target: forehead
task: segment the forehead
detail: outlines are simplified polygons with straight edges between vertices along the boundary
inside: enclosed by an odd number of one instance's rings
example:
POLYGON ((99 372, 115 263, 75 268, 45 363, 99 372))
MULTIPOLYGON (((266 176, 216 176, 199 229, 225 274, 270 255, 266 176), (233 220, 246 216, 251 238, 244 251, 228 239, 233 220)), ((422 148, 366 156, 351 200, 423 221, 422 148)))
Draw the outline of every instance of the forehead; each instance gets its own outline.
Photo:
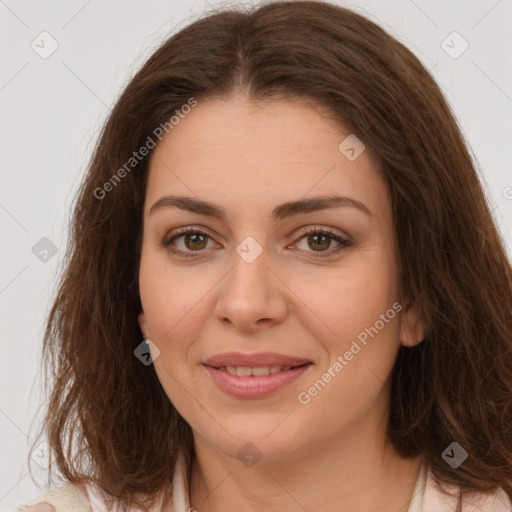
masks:
POLYGON ((238 156, 251 149, 251 156, 255 156, 252 150, 257 149, 264 151, 259 158, 264 158, 266 153, 271 152, 271 158, 287 153, 286 158, 293 158, 293 154, 297 153, 298 157, 312 150, 337 149, 341 137, 348 134, 347 129, 343 130, 329 118, 327 110, 322 106, 314 103, 288 99, 257 102, 238 96, 227 100, 209 100, 201 101, 187 114, 182 116, 168 134, 164 135, 163 139, 155 151, 155 155, 165 152, 182 155, 188 149, 194 149, 199 151, 187 157, 200 159, 206 150, 211 154, 218 153, 222 156, 227 157, 222 153, 227 149, 233 152, 236 148, 240 148, 238 156))
POLYGON ((350 132, 334 122, 323 107, 314 103, 291 100, 256 102, 239 97, 228 100, 211 100, 201 101, 168 132, 154 150, 151 157, 146 195, 147 205, 167 193, 192 195, 218 203, 245 205, 255 208, 261 207, 265 201, 276 204, 306 196, 339 194, 381 207, 386 207, 386 188, 379 174, 373 157, 368 147, 353 161, 342 152, 347 139, 354 147, 354 139, 350 132))

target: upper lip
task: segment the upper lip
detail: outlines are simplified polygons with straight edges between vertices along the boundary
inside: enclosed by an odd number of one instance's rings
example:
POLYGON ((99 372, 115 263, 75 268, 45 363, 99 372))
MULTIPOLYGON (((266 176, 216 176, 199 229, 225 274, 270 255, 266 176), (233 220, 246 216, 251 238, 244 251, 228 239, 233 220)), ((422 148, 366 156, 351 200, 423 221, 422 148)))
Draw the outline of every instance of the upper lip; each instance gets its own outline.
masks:
POLYGON ((227 352, 213 356, 206 360, 203 364, 213 367, 221 367, 225 366, 240 367, 253 367, 278 366, 300 366, 307 363, 312 363, 307 359, 270 352, 264 352, 252 354, 245 354, 237 352, 227 352))

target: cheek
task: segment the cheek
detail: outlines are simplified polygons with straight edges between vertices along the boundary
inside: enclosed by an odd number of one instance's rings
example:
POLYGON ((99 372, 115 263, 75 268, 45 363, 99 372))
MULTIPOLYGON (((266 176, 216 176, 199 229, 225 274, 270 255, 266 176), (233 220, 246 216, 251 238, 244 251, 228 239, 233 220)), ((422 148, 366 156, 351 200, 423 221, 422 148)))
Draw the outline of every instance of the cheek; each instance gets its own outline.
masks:
POLYGON ((354 264, 341 269, 327 280, 322 280, 323 286, 312 299, 313 309, 318 312, 323 325, 318 327, 317 336, 328 355, 328 366, 337 361, 340 355, 343 359, 343 369, 335 374, 345 376, 335 381, 347 391, 354 390, 354 396, 358 396, 359 390, 372 386, 372 381, 381 386, 392 369, 395 360, 400 338, 400 325, 399 318, 401 306, 398 302, 396 272, 391 255, 386 255, 381 252, 366 251, 354 264))
POLYGON ((172 273, 156 261, 153 266, 149 260, 142 260, 139 281, 140 295, 151 340, 158 348, 160 352, 153 364, 155 371, 162 386, 170 400, 180 412, 187 411, 187 402, 182 398, 188 396, 187 389, 188 354, 194 339, 197 339, 196 326, 200 325, 197 318, 198 310, 197 306, 198 298, 191 283, 186 281, 179 277, 179 273, 172 273))
POLYGON ((174 372, 174 367, 184 367, 183 362, 186 357, 187 348, 194 336, 194 326, 200 325, 197 321, 198 305, 201 295, 191 281, 180 277, 179 272, 171 272, 169 268, 164 268, 161 262, 142 257, 139 278, 140 297, 145 315, 150 338, 158 347, 160 351, 159 357, 155 361, 155 367, 157 371, 163 367, 170 369, 174 372))
MULTIPOLYGON (((309 293, 307 304, 312 310, 319 312, 319 316, 334 339, 346 339, 355 337, 358 333, 375 324, 398 299, 396 283, 393 277, 393 273, 387 266, 385 272, 380 265, 373 267, 363 263, 359 266, 353 266, 345 268, 325 279, 316 282, 317 286, 308 290, 315 289, 315 293, 309 293)), ((394 310, 388 316, 395 317, 394 310)), ((306 289, 300 293, 305 294, 306 289)))
POLYGON ((146 316, 149 331, 154 338, 164 344, 172 341, 174 343, 186 338, 187 331, 196 324, 194 320, 201 308, 202 298, 213 285, 205 274, 200 280, 193 268, 177 268, 169 264, 165 255, 160 251, 146 249, 142 254, 139 277, 139 285, 141 302, 146 316))
POLYGON ((368 282, 363 288, 360 281, 353 276, 350 280, 345 280, 345 292, 329 302, 326 297, 323 317, 330 328, 330 332, 317 337, 327 354, 317 374, 306 383, 299 398, 300 404, 309 403, 312 407, 307 414, 320 415, 328 422, 332 421, 334 425, 342 415, 347 423, 374 410, 378 415, 385 403, 384 390, 395 361, 399 345, 400 325, 400 305, 385 282, 380 288, 374 281, 368 282))

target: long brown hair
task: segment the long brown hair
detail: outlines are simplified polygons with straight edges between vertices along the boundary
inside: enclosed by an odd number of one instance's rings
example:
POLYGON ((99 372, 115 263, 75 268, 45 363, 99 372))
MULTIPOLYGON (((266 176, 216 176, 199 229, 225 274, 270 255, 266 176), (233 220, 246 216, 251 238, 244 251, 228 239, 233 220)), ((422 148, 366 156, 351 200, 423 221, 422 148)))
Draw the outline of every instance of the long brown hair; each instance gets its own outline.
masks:
POLYGON ((143 339, 136 319, 141 307, 137 283, 142 237, 142 217, 149 157, 130 161, 134 153, 185 104, 214 97, 228 99, 238 92, 255 101, 287 97, 324 105, 341 127, 348 128, 372 150, 390 192, 397 244, 401 293, 412 304, 416 304, 426 327, 424 341, 414 348, 401 347, 393 372, 388 436, 402 456, 423 455, 438 481, 460 485, 463 490, 494 491, 499 485, 512 497, 512 271, 464 138, 438 85, 416 57, 380 27, 350 10, 323 1, 272 2, 255 8, 210 12, 166 40, 130 81, 107 119, 75 202, 65 264, 44 336, 43 352, 49 397, 44 429, 62 476, 71 483, 92 483, 123 504, 152 505, 161 490, 168 496, 178 450, 184 449, 189 463, 194 456, 191 429, 167 397, 152 366, 142 365, 133 352, 143 339), (468 458, 455 470, 442 459, 442 452, 455 441, 468 453, 468 458))

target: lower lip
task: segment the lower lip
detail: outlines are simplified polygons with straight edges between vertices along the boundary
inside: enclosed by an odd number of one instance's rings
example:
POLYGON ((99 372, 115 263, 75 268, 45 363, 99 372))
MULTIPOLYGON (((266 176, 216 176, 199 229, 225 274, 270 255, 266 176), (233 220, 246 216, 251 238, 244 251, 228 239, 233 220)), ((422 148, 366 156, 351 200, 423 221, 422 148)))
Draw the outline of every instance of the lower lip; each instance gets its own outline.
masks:
POLYGON ((204 365, 219 388, 228 394, 240 398, 261 398, 269 395, 298 379, 313 363, 309 363, 289 370, 283 370, 272 374, 261 376, 237 376, 221 370, 208 366, 204 365))

